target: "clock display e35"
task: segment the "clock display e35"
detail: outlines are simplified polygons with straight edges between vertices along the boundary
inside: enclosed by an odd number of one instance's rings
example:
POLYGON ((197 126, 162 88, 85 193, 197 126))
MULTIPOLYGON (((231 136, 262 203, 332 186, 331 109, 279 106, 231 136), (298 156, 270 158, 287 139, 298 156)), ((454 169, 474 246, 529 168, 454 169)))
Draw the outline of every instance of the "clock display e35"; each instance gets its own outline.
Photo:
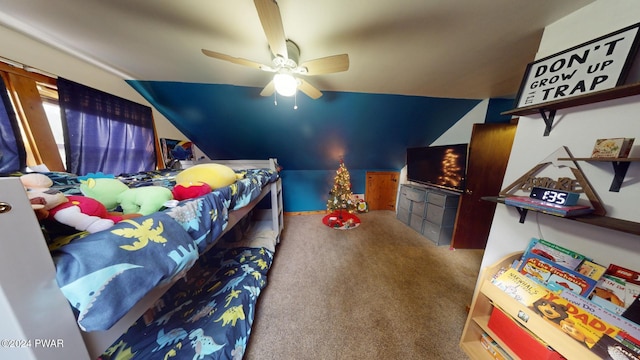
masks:
POLYGON ((530 197, 549 203, 554 204, 566 206, 571 206, 576 205, 579 197, 579 193, 570 192, 562 190, 545 188, 534 187, 530 193, 530 197))

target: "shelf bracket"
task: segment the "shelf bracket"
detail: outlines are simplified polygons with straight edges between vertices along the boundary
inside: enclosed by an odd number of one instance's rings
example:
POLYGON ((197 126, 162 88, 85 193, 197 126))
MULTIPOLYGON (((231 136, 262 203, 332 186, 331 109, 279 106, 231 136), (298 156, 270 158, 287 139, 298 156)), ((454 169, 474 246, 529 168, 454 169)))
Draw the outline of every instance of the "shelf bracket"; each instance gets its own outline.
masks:
POLYGON ((528 209, 519 207, 515 207, 520 215, 519 223, 524 223, 528 212, 528 209))
POLYGON ((623 181, 625 177, 630 164, 630 162, 612 161, 614 172, 614 178, 608 191, 615 192, 619 192, 623 181))
POLYGON ((547 115, 547 113, 543 108, 539 109, 539 112, 545 123, 546 124, 545 129, 543 136, 548 136, 550 133, 554 120, 556 112, 556 110, 550 110, 547 115))

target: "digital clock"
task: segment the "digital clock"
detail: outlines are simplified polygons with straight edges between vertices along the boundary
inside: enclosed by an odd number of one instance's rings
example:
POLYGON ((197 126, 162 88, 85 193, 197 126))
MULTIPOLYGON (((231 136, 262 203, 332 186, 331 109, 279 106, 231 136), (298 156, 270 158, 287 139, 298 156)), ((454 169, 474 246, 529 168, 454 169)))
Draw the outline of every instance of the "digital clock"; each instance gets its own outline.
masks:
POLYGON ((566 206, 571 206, 576 205, 580 195, 579 193, 570 192, 556 189, 551 189, 538 187, 534 187, 531 192, 529 196, 532 198, 540 200, 548 203, 566 206))

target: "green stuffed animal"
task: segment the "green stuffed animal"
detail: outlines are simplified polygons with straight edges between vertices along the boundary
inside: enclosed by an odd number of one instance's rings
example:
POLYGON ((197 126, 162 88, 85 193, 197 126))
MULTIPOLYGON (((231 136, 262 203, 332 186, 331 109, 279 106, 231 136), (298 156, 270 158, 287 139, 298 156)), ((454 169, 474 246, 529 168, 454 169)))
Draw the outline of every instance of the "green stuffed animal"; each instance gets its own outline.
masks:
POLYGON ((110 178, 91 178, 81 181, 80 189, 83 195, 97 200, 101 203, 110 211, 115 210, 119 205, 122 209, 123 214, 139 214, 144 216, 156 212, 162 208, 166 202, 173 199, 172 193, 169 189, 158 186, 147 186, 136 188, 129 188, 118 179, 110 178))

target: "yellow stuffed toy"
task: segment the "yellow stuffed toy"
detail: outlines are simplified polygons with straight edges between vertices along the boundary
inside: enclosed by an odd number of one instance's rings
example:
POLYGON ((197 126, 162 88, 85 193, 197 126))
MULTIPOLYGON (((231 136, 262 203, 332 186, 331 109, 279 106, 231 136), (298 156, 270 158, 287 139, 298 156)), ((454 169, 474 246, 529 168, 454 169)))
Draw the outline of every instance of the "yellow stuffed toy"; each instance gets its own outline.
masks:
POLYGON ((204 183, 208 184, 211 188, 213 190, 233 184, 241 175, 235 173, 233 169, 224 165, 213 163, 206 163, 204 164, 200 164, 187 168, 176 175, 176 184, 184 186, 189 186, 204 183))

